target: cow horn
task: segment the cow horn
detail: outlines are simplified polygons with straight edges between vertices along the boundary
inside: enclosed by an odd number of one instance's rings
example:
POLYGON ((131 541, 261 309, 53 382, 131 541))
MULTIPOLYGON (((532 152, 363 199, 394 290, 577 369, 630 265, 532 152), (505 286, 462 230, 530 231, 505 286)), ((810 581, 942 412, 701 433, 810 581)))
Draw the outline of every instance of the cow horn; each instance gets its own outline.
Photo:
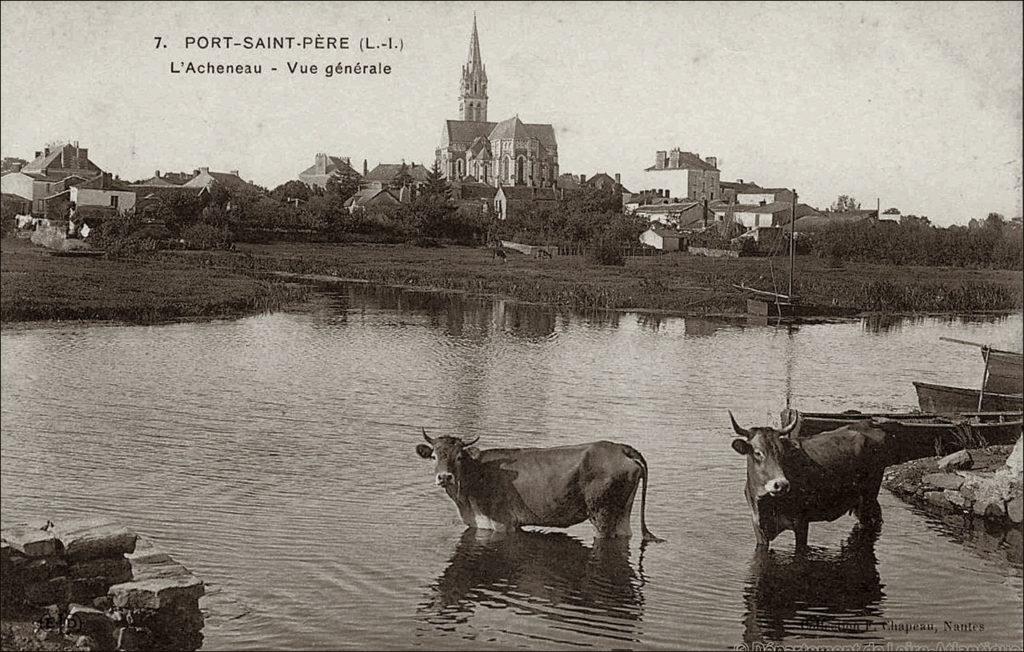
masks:
POLYGON ((421 429, 423 436, 427 443, 431 444, 433 447, 434 443, 434 440, 429 436, 427 434, 424 428, 421 425, 421 429))
POLYGON ((732 426, 736 434, 745 438, 750 439, 752 435, 749 431, 739 426, 736 421, 730 410, 729 414, 732 426))
POLYGON ((479 435, 470 441, 463 441, 463 446, 466 447, 470 446, 476 443, 480 438, 480 436, 479 435))
POLYGON ((795 429, 799 422, 799 413, 793 409, 792 414, 791 422, 779 431, 779 435, 782 437, 786 437, 795 429))

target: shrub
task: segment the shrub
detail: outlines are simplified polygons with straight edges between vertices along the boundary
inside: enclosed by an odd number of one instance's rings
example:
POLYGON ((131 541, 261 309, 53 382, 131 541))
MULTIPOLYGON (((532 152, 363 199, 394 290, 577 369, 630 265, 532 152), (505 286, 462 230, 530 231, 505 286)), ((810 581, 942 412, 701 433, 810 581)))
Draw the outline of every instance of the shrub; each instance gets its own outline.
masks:
POLYGON ((208 224, 198 223, 184 228, 181 233, 181 238, 184 242, 186 248, 199 250, 222 249, 230 249, 232 245, 232 238, 230 232, 225 228, 218 228, 208 224))
POLYGON ((592 263, 601 265, 618 266, 625 266, 625 259, 620 245, 609 239, 601 239, 592 247, 588 257, 592 263))

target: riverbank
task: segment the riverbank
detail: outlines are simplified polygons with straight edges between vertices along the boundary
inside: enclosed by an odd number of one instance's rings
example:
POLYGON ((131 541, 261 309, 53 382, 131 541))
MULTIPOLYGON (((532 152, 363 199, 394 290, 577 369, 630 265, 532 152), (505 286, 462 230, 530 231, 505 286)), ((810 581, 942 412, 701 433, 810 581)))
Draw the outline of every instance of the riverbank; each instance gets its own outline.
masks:
MULTIPOLYGON (((574 310, 627 310, 683 316, 739 315, 745 312, 747 294, 733 285, 784 290, 786 272, 781 261, 758 258, 716 259, 679 253, 629 258, 623 267, 597 265, 578 255, 539 259, 512 252, 504 263, 487 249, 457 246, 422 248, 408 245, 279 243, 267 245, 239 245, 237 251, 195 252, 168 251, 129 260, 59 258, 17 241, 3 241, 3 322, 49 319, 109 319, 140 322, 239 315, 273 309, 299 297, 295 287, 278 281, 282 274, 315 276, 317 282, 352 280, 407 287, 467 292, 574 310)), ((813 256, 800 256, 796 262, 797 287, 805 305, 814 306, 814 317, 838 317, 872 313, 913 314, 1009 312, 1024 306, 1024 278, 1012 271, 904 267, 858 264, 834 268, 813 256)))
MULTIPOLYGON (((162 256, 191 259, 196 264, 253 272, 281 272, 322 275, 385 284, 496 295, 520 301, 548 304, 575 310, 611 309, 657 312, 687 316, 744 314, 748 295, 733 285, 784 290, 786 271, 781 260, 758 258, 708 258, 675 252, 662 255, 628 258, 625 267, 595 265, 581 256, 559 256, 544 260, 509 252, 506 264, 493 258, 490 250, 466 247, 422 248, 400 245, 356 245, 278 244, 270 245, 241 245, 236 252, 167 252, 162 256)), ((1024 306, 1024 278, 1012 271, 904 267, 858 264, 833 269, 815 256, 800 256, 795 263, 797 287, 805 304, 815 306, 818 317, 845 316, 867 313, 934 313, 1012 311, 1024 306)))
POLYGON ((914 460, 887 468, 882 485, 904 500, 921 506, 929 511, 940 515, 960 517, 968 520, 981 519, 993 524, 1021 528, 1023 507, 1021 462, 1024 451, 1019 439, 1016 445, 994 446, 957 452, 944 458, 933 457, 914 460))
POLYGON ((3 323, 46 320, 96 320, 146 323, 234 317, 278 309, 307 295, 309 289, 296 285, 255 278, 251 275, 197 266, 186 260, 158 257, 136 260, 54 256, 46 249, 35 246, 24 240, 4 239, 0 248, 0 318, 3 323))

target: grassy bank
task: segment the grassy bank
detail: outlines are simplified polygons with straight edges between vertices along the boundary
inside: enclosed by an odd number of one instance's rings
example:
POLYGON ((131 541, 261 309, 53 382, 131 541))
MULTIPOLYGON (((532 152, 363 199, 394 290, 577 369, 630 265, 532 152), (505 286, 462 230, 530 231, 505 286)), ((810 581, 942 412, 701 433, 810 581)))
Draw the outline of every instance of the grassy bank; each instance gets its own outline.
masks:
POLYGON ((0 319, 5 322, 44 320, 112 320, 139 323, 234 316, 272 310, 306 294, 303 288, 261 280, 242 274, 199 267, 185 261, 166 258, 132 261, 51 256, 48 251, 22 240, 4 239, 0 248, 0 319))
MULTIPOLYGON (((758 258, 714 259, 678 253, 628 259, 625 267, 599 266, 575 255, 536 260, 510 251, 507 264, 493 259, 489 250, 453 246, 429 249, 400 245, 357 245, 277 244, 269 245, 241 245, 236 252, 161 253, 166 260, 188 260, 193 265, 251 272, 285 272, 336 276, 389 284, 448 289, 499 295, 523 301, 546 303, 573 309, 637 309, 696 315, 744 312, 746 293, 731 287, 735 284, 786 291, 787 261, 758 258)), ((850 263, 837 270, 814 256, 800 256, 796 263, 796 286, 805 303, 817 305, 823 316, 871 312, 894 313, 1008 311, 1022 308, 1024 285, 1020 272, 953 268, 905 267, 850 263)))

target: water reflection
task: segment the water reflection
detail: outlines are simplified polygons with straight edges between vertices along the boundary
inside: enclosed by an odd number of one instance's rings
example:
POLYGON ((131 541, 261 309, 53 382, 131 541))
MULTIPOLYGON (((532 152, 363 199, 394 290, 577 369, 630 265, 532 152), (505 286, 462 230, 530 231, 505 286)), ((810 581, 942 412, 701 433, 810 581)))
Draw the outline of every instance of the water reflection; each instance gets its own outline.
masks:
POLYGON ((518 614, 528 614, 556 622, 562 627, 582 634, 600 630, 601 636, 624 641, 638 641, 644 601, 642 563, 636 572, 630 562, 628 540, 595 540, 592 548, 564 533, 519 532, 506 534, 469 529, 462 535, 446 568, 429 588, 429 594, 419 606, 418 612, 435 628, 447 631, 458 625, 468 623, 476 612, 486 609, 511 609, 518 614))
POLYGON ((844 638, 875 638, 872 634, 881 615, 880 605, 885 597, 874 547, 880 534, 878 529, 855 528, 839 551, 812 548, 803 556, 781 553, 772 550, 755 552, 744 596, 746 611, 744 618, 744 640, 747 644, 763 641, 781 641, 790 636, 844 638))

